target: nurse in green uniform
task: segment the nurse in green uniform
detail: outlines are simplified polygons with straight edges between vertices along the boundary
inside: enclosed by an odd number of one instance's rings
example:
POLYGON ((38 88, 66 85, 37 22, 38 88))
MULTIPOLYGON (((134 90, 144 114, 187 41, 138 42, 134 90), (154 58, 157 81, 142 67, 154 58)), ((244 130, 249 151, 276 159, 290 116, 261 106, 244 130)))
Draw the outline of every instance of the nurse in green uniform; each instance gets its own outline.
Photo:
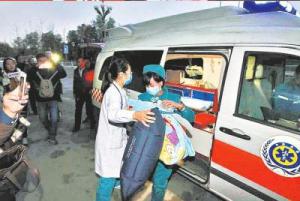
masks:
MULTIPOLYGON (((165 82, 166 74, 164 69, 161 65, 154 64, 144 66, 143 73, 144 83, 146 87, 146 92, 139 95, 139 100, 146 101, 156 102, 160 100, 165 108, 169 108, 174 110, 174 112, 179 114, 190 122, 192 123, 194 120, 194 112, 190 109, 184 106, 181 102, 181 97, 176 94, 168 92, 167 87, 164 86, 165 82)), ((153 182, 152 197, 151 201, 163 201, 165 193, 167 188, 168 182, 171 176, 174 166, 167 166, 160 161, 159 161, 155 169, 152 180, 153 182)))

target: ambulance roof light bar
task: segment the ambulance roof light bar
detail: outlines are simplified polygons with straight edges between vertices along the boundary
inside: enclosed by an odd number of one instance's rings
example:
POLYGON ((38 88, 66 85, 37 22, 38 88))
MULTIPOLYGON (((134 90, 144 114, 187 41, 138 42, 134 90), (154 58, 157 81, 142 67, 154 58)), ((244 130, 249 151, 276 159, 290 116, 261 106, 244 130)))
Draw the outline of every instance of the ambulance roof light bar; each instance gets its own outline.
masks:
POLYGON ((300 13, 296 10, 290 2, 286 1, 261 1, 245 0, 243 6, 243 8, 247 9, 250 13, 268 12, 272 12, 277 11, 286 12, 297 16, 300 17, 300 13))

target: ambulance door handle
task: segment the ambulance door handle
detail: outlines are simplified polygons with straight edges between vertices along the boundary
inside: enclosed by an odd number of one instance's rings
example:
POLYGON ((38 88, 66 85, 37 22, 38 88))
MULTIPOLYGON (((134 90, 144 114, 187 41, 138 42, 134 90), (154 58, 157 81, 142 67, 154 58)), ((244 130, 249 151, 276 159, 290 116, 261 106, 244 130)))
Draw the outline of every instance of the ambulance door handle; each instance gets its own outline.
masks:
MULTIPOLYGON (((224 127, 220 127, 219 129, 220 131, 229 135, 233 136, 246 140, 250 140, 251 138, 249 135, 243 134, 238 133, 234 131, 231 129, 224 127)), ((240 132, 242 133, 242 131, 240 132)))

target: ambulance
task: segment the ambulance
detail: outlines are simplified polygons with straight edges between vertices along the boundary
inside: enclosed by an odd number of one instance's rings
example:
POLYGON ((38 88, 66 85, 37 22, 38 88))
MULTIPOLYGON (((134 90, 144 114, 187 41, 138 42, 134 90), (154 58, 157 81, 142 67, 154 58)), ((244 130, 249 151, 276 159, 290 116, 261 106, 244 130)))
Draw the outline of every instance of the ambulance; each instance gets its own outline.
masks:
POLYGON ((161 64, 166 70, 167 77, 165 84, 171 92, 181 94, 183 103, 195 111, 195 119, 191 136, 192 143, 197 153, 195 157, 185 161, 184 165, 179 168, 178 173, 186 177, 191 181, 227 200, 300 200, 300 56, 300 18, 284 12, 250 13, 245 9, 233 7, 221 7, 166 17, 136 24, 115 28, 108 31, 105 46, 97 58, 93 87, 100 89, 102 77, 107 70, 113 57, 123 57, 130 63, 133 73, 133 82, 127 88, 129 98, 136 98, 144 90, 142 75, 143 66, 147 64, 161 64))

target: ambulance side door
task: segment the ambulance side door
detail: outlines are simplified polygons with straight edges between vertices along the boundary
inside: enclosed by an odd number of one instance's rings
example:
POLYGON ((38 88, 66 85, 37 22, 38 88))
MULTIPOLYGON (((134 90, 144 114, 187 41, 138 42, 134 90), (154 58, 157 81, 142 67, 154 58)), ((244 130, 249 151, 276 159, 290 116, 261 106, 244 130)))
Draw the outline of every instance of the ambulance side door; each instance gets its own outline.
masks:
POLYGON ((248 47, 234 47, 228 69, 219 113, 216 126, 212 155, 210 179, 210 189, 232 200, 255 200, 300 200, 300 135, 297 124, 300 113, 300 91, 296 86, 290 87, 297 78, 296 72, 298 65, 300 71, 300 50, 287 47, 248 47))

